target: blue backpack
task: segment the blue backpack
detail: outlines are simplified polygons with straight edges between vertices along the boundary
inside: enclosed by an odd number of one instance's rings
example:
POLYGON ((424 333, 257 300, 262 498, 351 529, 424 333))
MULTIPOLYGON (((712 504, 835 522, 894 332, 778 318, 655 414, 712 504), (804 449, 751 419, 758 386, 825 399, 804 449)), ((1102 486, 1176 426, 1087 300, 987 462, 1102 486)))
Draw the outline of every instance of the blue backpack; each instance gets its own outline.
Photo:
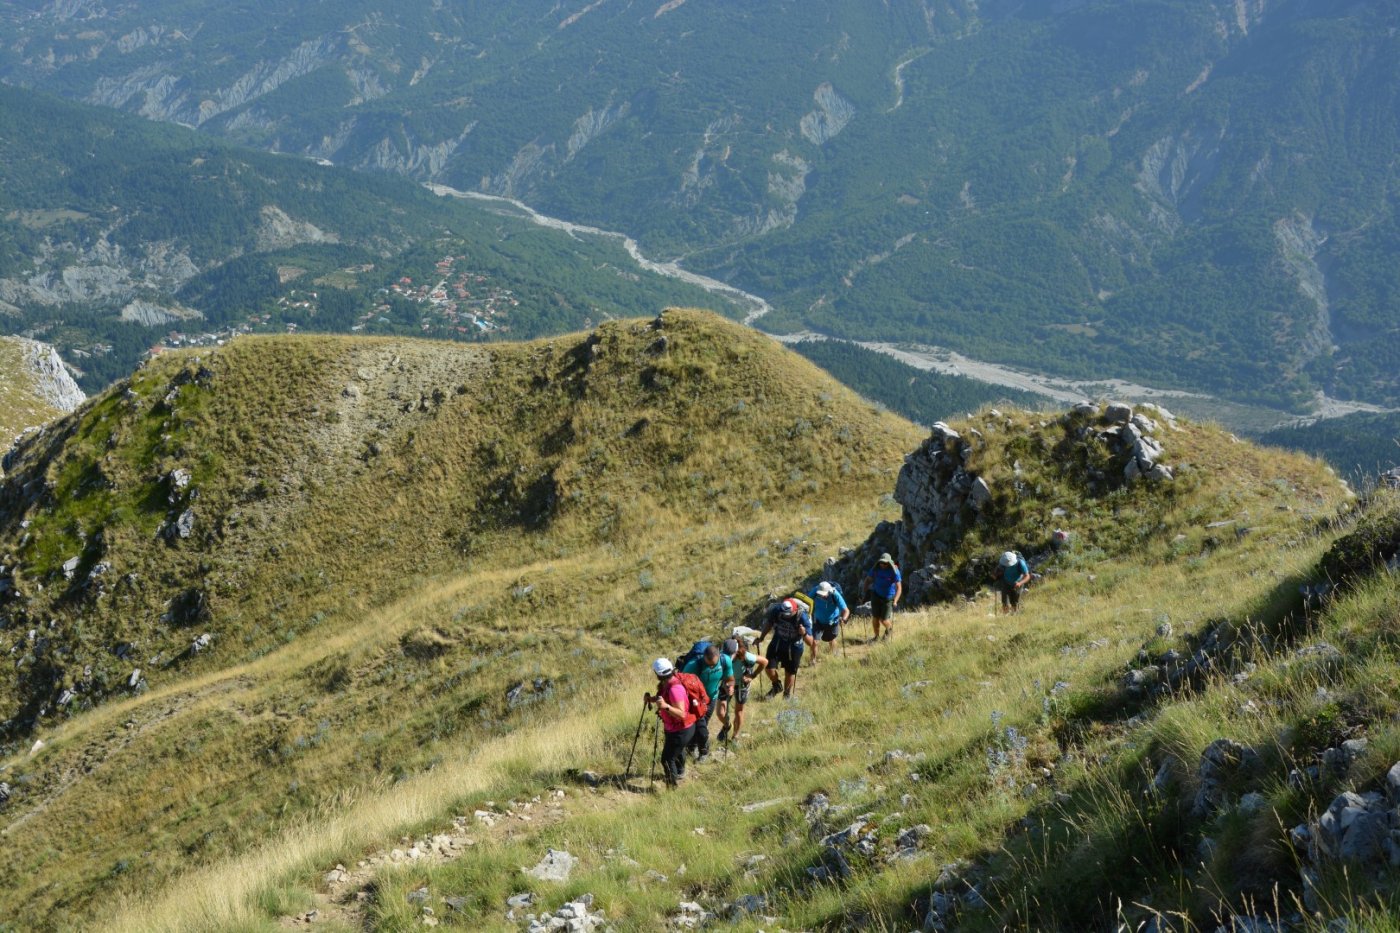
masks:
POLYGON ((702 658, 705 652, 713 643, 707 639, 703 639, 694 643, 692 647, 674 661, 674 666, 677 671, 683 671, 686 666, 692 661, 702 658))

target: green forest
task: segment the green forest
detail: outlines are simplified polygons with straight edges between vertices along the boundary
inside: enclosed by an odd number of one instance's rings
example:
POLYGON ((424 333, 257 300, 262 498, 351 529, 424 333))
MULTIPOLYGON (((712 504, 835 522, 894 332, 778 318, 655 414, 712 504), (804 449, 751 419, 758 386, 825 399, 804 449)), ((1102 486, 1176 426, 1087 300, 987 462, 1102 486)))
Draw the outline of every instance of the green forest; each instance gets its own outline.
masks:
POLYGON ((841 340, 802 340, 788 346, 864 396, 915 422, 926 426, 975 411, 987 405, 999 404, 1029 409, 1045 408, 1051 402, 1044 397, 1019 390, 993 385, 962 376, 936 373, 916 368, 882 353, 841 340))

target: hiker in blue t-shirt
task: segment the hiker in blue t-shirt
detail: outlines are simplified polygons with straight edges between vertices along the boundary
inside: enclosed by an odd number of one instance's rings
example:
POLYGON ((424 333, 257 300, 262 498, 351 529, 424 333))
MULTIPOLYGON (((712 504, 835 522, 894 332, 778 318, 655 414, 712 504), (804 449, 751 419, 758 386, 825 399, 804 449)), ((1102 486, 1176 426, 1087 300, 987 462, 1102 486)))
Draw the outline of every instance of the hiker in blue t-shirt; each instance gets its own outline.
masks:
POLYGON ((1028 564, 1022 556, 1012 550, 1002 553, 998 563, 1000 574, 998 578, 998 588, 1001 595, 1001 611, 1006 614, 1018 612, 1021 591, 1032 578, 1028 564))
POLYGON ((839 634, 839 627, 849 616, 849 609, 840 590, 829 581, 822 581, 808 593, 813 600, 813 608, 811 614, 813 622, 813 630, 807 641, 812 650, 813 664, 818 660, 818 639, 829 643, 835 641, 839 634))
POLYGON ((868 572, 863 581, 871 599, 873 636, 871 641, 890 638, 893 630, 892 614, 902 595, 902 577, 898 567, 889 553, 882 553, 875 566, 868 572), (881 633, 882 624, 884 628, 883 637, 881 633))

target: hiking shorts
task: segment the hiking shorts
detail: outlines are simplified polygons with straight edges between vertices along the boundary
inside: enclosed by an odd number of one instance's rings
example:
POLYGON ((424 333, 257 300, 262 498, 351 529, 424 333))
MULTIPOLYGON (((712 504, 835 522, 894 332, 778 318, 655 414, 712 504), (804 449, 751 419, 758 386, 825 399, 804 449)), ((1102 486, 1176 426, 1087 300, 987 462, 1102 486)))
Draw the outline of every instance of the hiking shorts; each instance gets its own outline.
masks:
POLYGON ((880 621, 888 621, 891 617, 892 611, 891 598, 881 596, 871 595, 871 607, 873 619, 880 621))
POLYGON ((839 635, 839 628, 840 622, 828 624, 827 625, 819 624, 814 625, 814 636, 825 642, 831 642, 836 641, 839 635))
POLYGON ((736 677, 733 696, 733 701, 735 708, 743 708, 747 702, 748 698, 750 684, 744 682, 743 677, 736 677))
POLYGON ((795 675, 798 671, 805 646, 801 640, 789 641, 775 637, 770 643, 765 655, 769 662, 769 667, 780 666, 787 674, 795 675))
POLYGON ((1014 582, 1010 582, 1003 580, 997 582, 1001 595, 1001 606, 1013 608, 1018 606, 1021 593, 1021 589, 1015 586, 1014 582))

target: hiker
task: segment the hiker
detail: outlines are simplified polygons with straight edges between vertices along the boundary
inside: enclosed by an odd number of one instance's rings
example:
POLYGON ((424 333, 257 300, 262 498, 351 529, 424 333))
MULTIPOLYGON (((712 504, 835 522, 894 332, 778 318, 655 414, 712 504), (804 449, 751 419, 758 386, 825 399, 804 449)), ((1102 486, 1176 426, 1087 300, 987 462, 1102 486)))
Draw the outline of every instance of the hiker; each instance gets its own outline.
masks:
POLYGON ((813 622, 813 632, 808 642, 812 649, 813 663, 819 658, 818 640, 830 643, 838 638, 840 625, 848 619, 850 612, 839 587, 831 582, 823 580, 809 593, 813 600, 812 618, 813 622))
POLYGON ((870 597, 872 616, 873 642, 891 637, 893 629, 892 615, 902 595, 902 576, 891 555, 887 552, 881 554, 875 565, 866 575, 863 582, 870 597), (883 624, 884 630, 883 637, 880 630, 883 624))
POLYGON ((684 777, 685 765, 685 751, 694 736, 696 717, 691 713, 689 696, 668 659, 659 657, 652 665, 658 685, 656 694, 644 693, 644 701, 648 706, 655 705, 665 733, 665 740, 661 757, 665 782, 668 786, 674 786, 684 777))
POLYGON ((734 675, 732 699, 732 729, 731 724, 731 711, 724 700, 720 713, 722 727, 718 737, 719 742, 737 744, 749 691, 749 685, 768 664, 768 659, 749 650, 749 643, 745 637, 739 636, 725 640, 722 647, 723 654, 729 658, 734 675))
POLYGON ((695 748, 697 762, 706 760, 709 755, 709 722, 719 704, 728 698, 734 689, 734 674, 731 659, 721 652, 718 646, 711 644, 705 647, 701 656, 692 659, 682 667, 682 673, 694 674, 699 678, 709 699, 705 715, 697 720, 691 746, 695 748))
POLYGON ((766 652, 768 664, 766 669, 771 685, 767 696, 772 697, 781 691, 785 699, 792 696, 804 648, 805 639, 811 635, 811 618, 800 602, 792 597, 773 604, 766 612, 760 633, 755 645, 759 646, 769 633, 773 632, 773 639, 766 652), (777 667, 784 669, 785 677, 780 685, 777 667))
POLYGON ((1028 563, 1020 554, 1014 551, 1006 551, 1001 556, 998 563, 1000 574, 998 580, 998 586, 1001 596, 1001 611, 1005 614, 1017 613, 1022 589, 1032 578, 1028 563))

